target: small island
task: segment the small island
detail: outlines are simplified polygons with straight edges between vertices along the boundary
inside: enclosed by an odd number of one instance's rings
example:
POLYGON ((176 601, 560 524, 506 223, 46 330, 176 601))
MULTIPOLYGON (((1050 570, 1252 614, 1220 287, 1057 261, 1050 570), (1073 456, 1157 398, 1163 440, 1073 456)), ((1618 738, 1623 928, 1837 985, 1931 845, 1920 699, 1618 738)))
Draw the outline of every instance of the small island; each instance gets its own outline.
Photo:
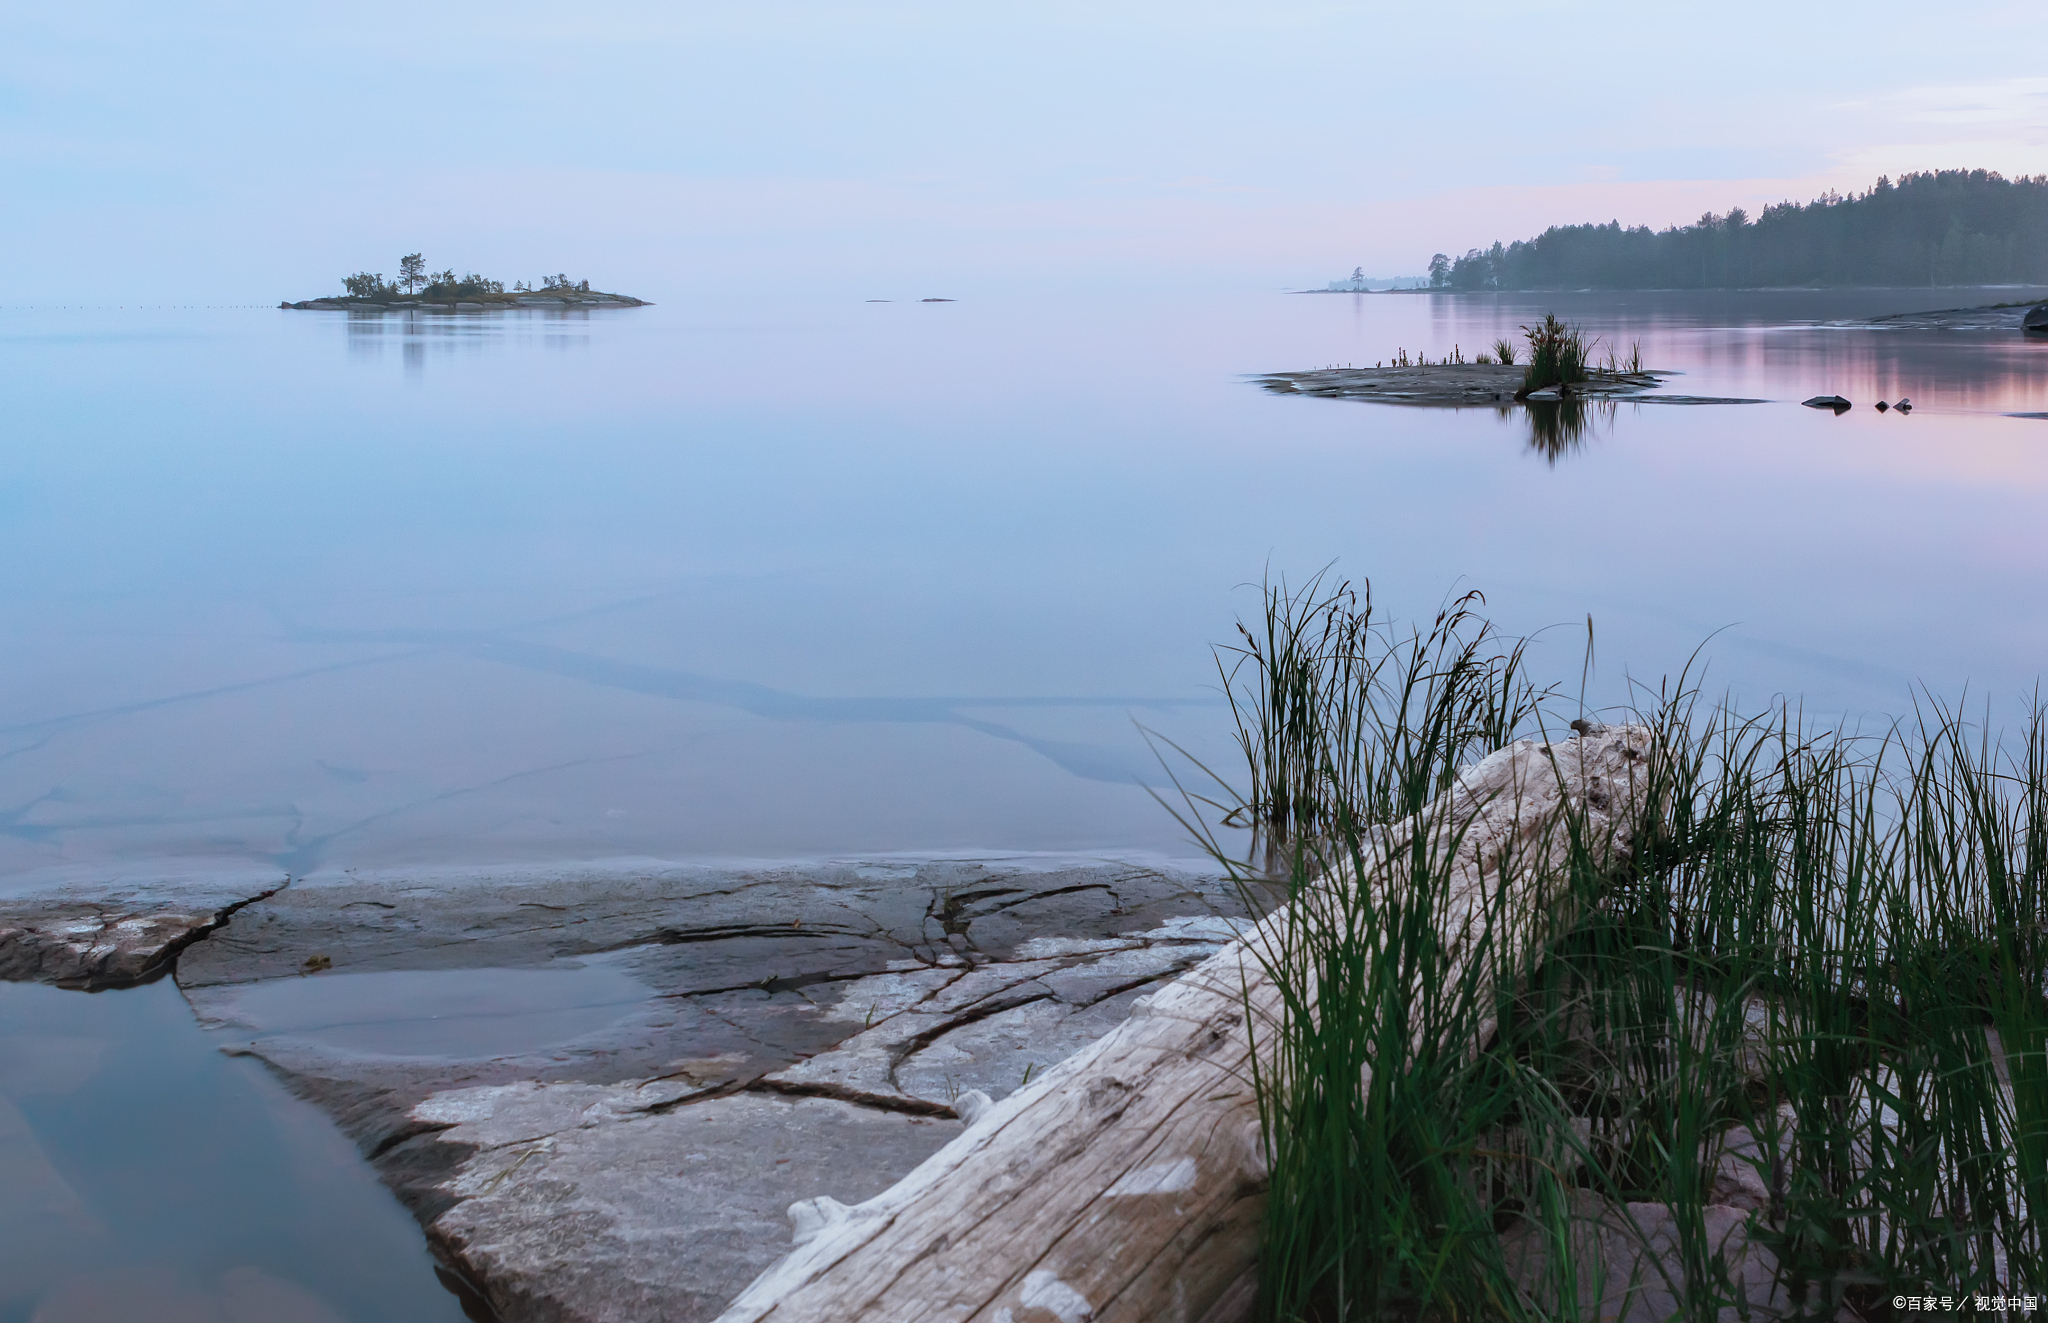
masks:
POLYGON ((1759 400, 1656 393, 1675 372, 1644 368, 1639 344, 1632 345, 1625 360, 1610 349, 1603 364, 1594 360, 1598 341, 1589 339, 1583 329, 1548 314, 1538 325, 1522 328, 1527 344, 1525 360, 1523 347, 1504 337, 1468 361, 1458 347, 1438 363, 1400 348, 1392 358, 1366 367, 1348 366, 1255 375, 1252 379, 1270 392, 1432 407, 1543 405, 1599 400, 1671 404, 1735 404, 1764 402, 1759 400))
POLYGON ((360 272, 343 278, 344 295, 280 302, 280 309, 307 310, 464 312, 527 307, 651 307, 647 301, 617 293, 593 290, 588 279, 572 280, 565 274, 545 276, 537 288, 519 280, 508 290, 504 282, 472 273, 457 276, 452 268, 437 273, 427 272, 422 254, 412 253, 401 258, 399 279, 387 282, 383 273, 360 272))

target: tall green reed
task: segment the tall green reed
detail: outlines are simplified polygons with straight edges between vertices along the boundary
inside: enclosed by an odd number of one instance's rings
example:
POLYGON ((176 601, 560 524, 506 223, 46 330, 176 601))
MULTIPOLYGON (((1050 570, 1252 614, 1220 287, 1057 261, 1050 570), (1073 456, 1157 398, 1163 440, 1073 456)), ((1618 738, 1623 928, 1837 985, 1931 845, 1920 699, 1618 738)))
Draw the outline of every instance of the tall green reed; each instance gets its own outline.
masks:
POLYGON ((1538 947, 1523 941, 1513 913, 1488 912, 1479 958, 1454 969, 1436 932, 1454 843, 1391 830, 1453 784, 1458 767, 1546 724, 1556 691, 1528 678, 1525 644, 1496 634, 1476 593, 1449 604, 1427 628, 1403 631, 1372 617, 1369 594, 1316 577, 1302 592, 1266 583, 1261 626, 1219 657, 1253 791, 1206 801, 1262 837, 1256 865, 1204 838, 1244 883, 1278 883, 1295 901, 1268 955, 1284 1010, 1262 1033, 1258 1089, 1272 1175, 1261 1255, 1261 1315, 1271 1321, 1600 1315, 1603 1266, 1589 1257, 1588 1221, 1629 1203, 1669 1207, 1677 1244, 1645 1261, 1690 1320, 1748 1306, 1700 1213, 1747 1167, 1766 1196, 1746 1234, 1776 1257, 1781 1298, 1818 1315, 1881 1312, 1892 1294, 2018 1291, 2048 1276, 2039 1216, 2048 1195, 2048 711, 2036 704, 2020 736, 2005 741, 1936 703, 1877 737, 1815 728, 1789 707, 1749 716, 1703 702, 1684 677, 1631 715, 1658 732, 1636 855, 1618 876, 1569 851, 1552 889, 1578 900, 1579 920, 1538 947), (1400 890, 1313 885, 1405 849, 1400 890))
POLYGON ((1529 360, 1524 375, 1523 393, 1554 385, 1570 385, 1587 379, 1597 341, 1589 342, 1580 327, 1562 322, 1555 314, 1547 314, 1539 324, 1522 328, 1529 347, 1529 360))

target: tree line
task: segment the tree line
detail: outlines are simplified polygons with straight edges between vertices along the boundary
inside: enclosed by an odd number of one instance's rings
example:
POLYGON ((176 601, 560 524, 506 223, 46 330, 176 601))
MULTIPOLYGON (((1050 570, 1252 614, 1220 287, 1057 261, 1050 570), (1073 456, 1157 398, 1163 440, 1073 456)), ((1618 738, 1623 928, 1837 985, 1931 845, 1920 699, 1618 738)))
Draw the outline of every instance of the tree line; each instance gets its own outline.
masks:
MULTIPOLYGON (((502 294, 507 291, 503 282, 473 273, 458 276, 452 268, 430 273, 420 252, 401 257, 398 280, 387 282, 383 273, 359 272, 342 278, 345 289, 350 296, 370 298, 390 298, 415 295, 426 298, 460 298, 486 294, 502 294)), ((573 281, 564 274, 543 277, 539 290, 523 281, 514 282, 513 292, 590 292, 589 280, 573 281)))
POLYGON ((1828 193, 1805 205, 1788 201, 1765 208, 1753 218, 1739 207, 1660 231, 1611 223, 1551 227, 1532 239, 1471 249, 1461 258, 1436 253, 1429 270, 1431 288, 1458 290, 1705 288, 1820 285, 2048 284, 2048 174, 2013 178, 1982 170, 1944 170, 1881 178, 1863 194, 1828 193))

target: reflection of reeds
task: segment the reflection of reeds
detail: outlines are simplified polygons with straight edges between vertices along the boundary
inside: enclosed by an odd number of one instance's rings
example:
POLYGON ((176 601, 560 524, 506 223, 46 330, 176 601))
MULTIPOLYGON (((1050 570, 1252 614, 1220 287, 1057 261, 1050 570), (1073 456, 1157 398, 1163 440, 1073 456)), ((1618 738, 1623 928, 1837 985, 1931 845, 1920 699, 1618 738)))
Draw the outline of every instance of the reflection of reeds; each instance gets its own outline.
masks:
POLYGON ((1612 423, 1618 407, 1613 400, 1588 400, 1574 396, 1552 401, 1525 401, 1523 405, 1530 427, 1529 447, 1540 453, 1553 465, 1561 457, 1581 449, 1599 422, 1612 423))
MULTIPOLYGON (((1588 1219, 1630 1203, 1675 1209, 1671 1246, 1642 1269, 1676 1294, 1681 1319, 1714 1320, 1739 1297, 1700 1216, 1713 1182, 1743 1171, 1763 1197, 1748 1234, 1775 1254, 1785 1291, 1814 1317, 1873 1316, 1891 1296, 1936 1280, 1952 1296, 2037 1289, 2048 1271, 2048 707, 2005 742, 1936 704, 1874 741, 1812 727, 1784 706, 1754 717, 1702 707, 1684 677, 1635 716, 1657 731, 1634 865, 1618 883, 1570 851, 1553 884, 1579 890, 1581 921, 1526 952, 1488 914, 1474 940, 1495 954, 1464 967, 1524 970, 1487 996, 1476 979, 1432 979, 1450 959, 1433 926, 1451 851, 1411 842, 1405 893, 1306 886, 1386 846, 1385 828, 1446 789, 1457 766, 1543 725, 1556 693, 1528 683, 1520 644, 1494 635, 1473 594, 1446 608, 1427 631, 1395 632, 1318 578, 1302 593, 1267 588, 1259 640, 1299 640, 1280 707, 1269 701, 1270 646, 1245 651, 1260 680, 1231 684, 1256 803, 1275 798, 1268 750, 1282 746, 1300 800, 1278 854, 1291 894, 1323 898, 1298 908, 1265 959, 1285 998, 1278 1021, 1261 1025, 1257 1087, 1271 1176, 1263 1222, 1259 1315, 1276 1323, 1425 1318, 1534 1320, 1596 1316, 1598 1268, 1566 1249, 1587 1243, 1588 1219), (1722 1156, 1734 1127, 1755 1138, 1746 1158, 1722 1156), (1517 1270, 1509 1246, 1538 1247, 1517 1270)), ((1220 863, 1249 885, 1263 880, 1204 832, 1220 863)))

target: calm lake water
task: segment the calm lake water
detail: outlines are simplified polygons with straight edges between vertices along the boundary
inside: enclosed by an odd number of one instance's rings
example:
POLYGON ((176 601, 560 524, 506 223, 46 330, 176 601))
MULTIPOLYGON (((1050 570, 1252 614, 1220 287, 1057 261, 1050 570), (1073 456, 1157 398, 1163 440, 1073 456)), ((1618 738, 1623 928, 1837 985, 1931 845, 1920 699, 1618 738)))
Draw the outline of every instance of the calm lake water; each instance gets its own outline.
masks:
POLYGON ((2001 415, 2048 409, 2048 345, 2006 335, 1849 329, 1815 323, 2024 297, 2025 291, 1925 290, 1463 297, 1402 295, 701 307, 417 318, 255 310, 0 310, 0 371, 11 412, 0 508, 0 879, 243 870, 259 873, 608 857, 795 856, 891 850, 1185 850, 1176 827, 1137 783, 1158 774, 1134 720, 1221 759, 1227 754, 1210 656, 1266 566, 1299 578, 1330 562, 1403 614, 1476 586, 1511 630, 1553 629, 1542 663, 1577 686, 1587 614, 1596 618, 1600 693, 1676 671, 1708 639, 1709 687, 1863 716, 1905 711, 1916 687, 2013 700, 2043 669, 2048 422, 2001 415), (1542 454, 1521 417, 1269 396, 1243 374, 1474 349, 1548 309, 1682 376, 1675 392, 1769 397, 1765 406, 1623 406, 1566 454, 1542 454), (1840 418, 1795 403, 1824 391, 1858 402, 1840 418), (1910 418, 1867 406, 1912 396, 1910 418))
MULTIPOLYGON (((2048 411, 2048 344, 2006 335, 1827 324, 2027 297, 2027 291, 1897 291, 1452 297, 1293 295, 724 306, 414 318, 248 309, 0 309, 0 384, 10 405, 0 492, 0 895, 55 881, 633 858, 790 857, 897 851, 1193 852, 1142 783, 1161 780, 1139 723, 1224 768, 1231 756, 1211 658, 1263 572, 1370 577, 1380 606, 1413 616, 1472 586, 1510 631, 1546 631, 1537 666, 1577 687, 1589 613, 1597 625, 1597 700, 1676 672, 1705 643, 1709 688, 1870 723, 1910 709, 1917 687, 2017 709, 2048 659, 2048 421, 2004 415, 2048 411), (1520 412, 1419 410, 1265 394, 1245 375, 1478 348, 1551 309, 1677 377, 1670 390, 1772 402, 1701 408, 1619 405, 1564 448, 1540 445, 1520 412), (1842 417, 1797 405, 1820 392, 1856 401, 1842 417), (1907 394, 1910 417, 1869 408, 1907 394)), ((453 1317, 402 1214, 333 1136, 249 1065, 213 1055, 169 985, 100 997, 0 986, 0 1080, 25 1081, 0 1147, 90 1227, 0 1309, 24 1320, 67 1271, 109 1280, 175 1262, 183 1292, 304 1290, 344 1318, 453 1317), (325 1213, 308 1189, 342 1190, 325 1213)))

